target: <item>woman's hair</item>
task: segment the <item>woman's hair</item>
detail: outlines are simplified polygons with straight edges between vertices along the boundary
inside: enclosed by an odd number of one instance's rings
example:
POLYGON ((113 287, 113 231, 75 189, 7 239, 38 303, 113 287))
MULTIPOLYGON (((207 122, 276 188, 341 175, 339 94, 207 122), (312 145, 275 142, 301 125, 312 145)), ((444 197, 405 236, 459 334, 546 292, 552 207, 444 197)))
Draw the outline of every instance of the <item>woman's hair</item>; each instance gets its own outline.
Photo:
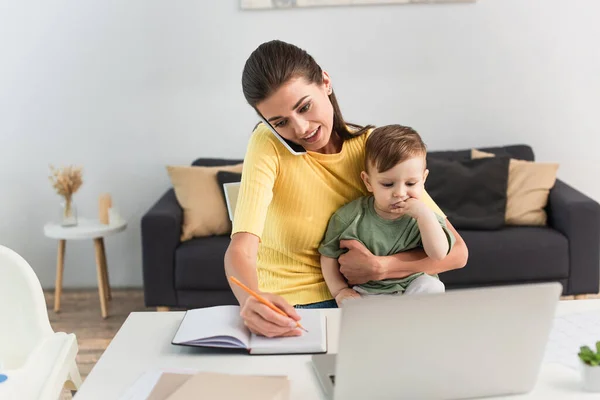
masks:
MULTIPOLYGON (((248 103, 258 112, 256 108, 257 104, 265 100, 291 79, 300 77, 305 78, 307 82, 319 85, 323 83, 322 69, 306 51, 294 45, 277 40, 273 40, 262 44, 251 54, 245 64, 242 76, 242 86, 244 95, 248 103)), ((333 90, 329 97, 334 110, 333 123, 333 130, 343 139, 348 139, 362 134, 369 130, 372 126, 365 127, 345 122, 333 90)))
POLYGON ((374 166, 379 173, 384 172, 392 168, 399 163, 416 156, 426 156, 426 146, 417 132, 412 128, 400 125, 388 125, 375 128, 367 140, 365 150, 365 171, 368 171, 370 167, 374 166))

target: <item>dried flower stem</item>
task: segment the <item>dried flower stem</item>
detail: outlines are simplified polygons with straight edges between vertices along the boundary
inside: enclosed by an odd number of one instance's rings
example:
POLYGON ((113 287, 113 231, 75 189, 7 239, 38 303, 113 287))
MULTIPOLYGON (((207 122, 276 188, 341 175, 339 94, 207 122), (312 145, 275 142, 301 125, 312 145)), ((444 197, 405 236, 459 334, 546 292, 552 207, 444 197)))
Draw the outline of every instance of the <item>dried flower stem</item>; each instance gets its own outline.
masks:
POLYGON ((53 187, 57 193, 59 195, 65 199, 65 214, 70 215, 73 194, 80 188, 83 182, 82 177, 82 168, 80 167, 69 166, 57 169, 50 165, 51 174, 49 179, 53 187))

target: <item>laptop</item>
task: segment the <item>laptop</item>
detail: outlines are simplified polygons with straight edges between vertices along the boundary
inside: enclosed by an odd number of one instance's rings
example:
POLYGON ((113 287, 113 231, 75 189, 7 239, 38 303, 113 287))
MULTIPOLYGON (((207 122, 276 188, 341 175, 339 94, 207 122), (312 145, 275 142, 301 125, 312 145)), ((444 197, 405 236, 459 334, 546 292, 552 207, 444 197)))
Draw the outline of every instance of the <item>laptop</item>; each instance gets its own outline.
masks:
POLYGON ((312 355, 312 364, 328 399, 456 399, 525 393, 534 387, 539 373, 562 288, 559 283, 537 284, 456 290, 438 294, 403 296, 377 296, 347 301, 342 308, 338 354, 312 355))
POLYGON ((241 182, 235 182, 231 183, 224 183, 223 186, 228 215, 232 222, 234 218, 235 209, 240 188, 241 182))

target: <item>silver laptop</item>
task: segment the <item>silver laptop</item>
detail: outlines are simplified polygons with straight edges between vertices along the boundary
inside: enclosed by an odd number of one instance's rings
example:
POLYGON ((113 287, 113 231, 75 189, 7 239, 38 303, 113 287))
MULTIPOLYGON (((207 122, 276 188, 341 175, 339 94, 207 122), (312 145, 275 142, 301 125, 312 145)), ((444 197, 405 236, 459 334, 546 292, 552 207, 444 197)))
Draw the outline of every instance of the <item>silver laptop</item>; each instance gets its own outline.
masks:
POLYGON ((229 217, 232 222, 234 219, 234 215, 238 197, 241 182, 234 182, 232 183, 224 183, 223 186, 225 196, 225 200, 229 217))
POLYGON ((530 391, 536 383, 562 288, 559 283, 540 284, 457 290, 439 294, 404 296, 378 296, 348 301, 342 308, 342 314, 338 354, 313 355, 312 362, 325 393, 332 399, 458 399, 522 393, 530 391))

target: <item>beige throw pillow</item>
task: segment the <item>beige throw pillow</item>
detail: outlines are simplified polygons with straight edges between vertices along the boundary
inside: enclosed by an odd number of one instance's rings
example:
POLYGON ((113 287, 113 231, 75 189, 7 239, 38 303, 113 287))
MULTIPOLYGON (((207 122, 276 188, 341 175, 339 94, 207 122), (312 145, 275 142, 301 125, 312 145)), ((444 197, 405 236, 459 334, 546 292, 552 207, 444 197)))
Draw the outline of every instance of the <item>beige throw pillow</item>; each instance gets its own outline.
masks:
POLYGON ((243 163, 231 166, 210 167, 190 166, 166 166, 177 199, 183 210, 183 221, 181 241, 185 241, 195 237, 199 237, 228 234, 231 230, 231 225, 221 190, 218 186, 216 175, 218 171, 242 172, 243 163))
MULTIPOLYGON (((538 226, 547 224, 547 215, 544 209, 547 204, 550 189, 554 186, 556 179, 556 175, 559 165, 555 163, 540 163, 521 160, 511 159, 509 165, 509 171, 507 193, 507 201, 505 219, 507 225, 531 225, 538 226)), ((472 159, 491 157, 496 156, 493 154, 472 149, 471 154, 472 159)))

